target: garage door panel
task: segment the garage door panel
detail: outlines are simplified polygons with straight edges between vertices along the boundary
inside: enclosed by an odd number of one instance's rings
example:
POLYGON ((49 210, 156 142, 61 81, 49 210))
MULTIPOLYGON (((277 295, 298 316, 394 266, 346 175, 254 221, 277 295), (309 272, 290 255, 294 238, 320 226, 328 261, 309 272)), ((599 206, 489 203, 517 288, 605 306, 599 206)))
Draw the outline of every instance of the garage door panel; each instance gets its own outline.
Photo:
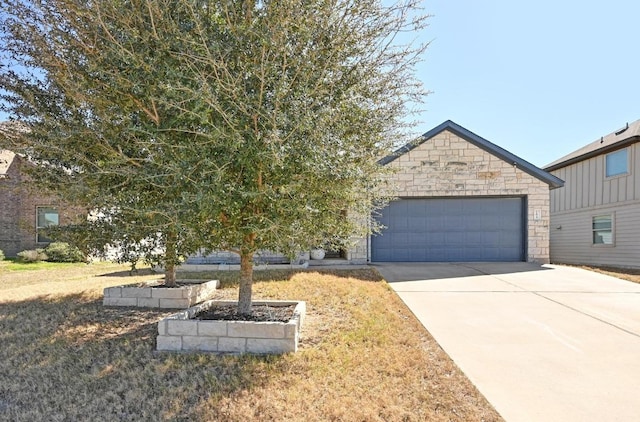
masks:
POLYGON ((448 260, 447 258, 448 256, 447 252, 444 248, 440 248, 442 249, 430 250, 429 253, 425 253, 424 257, 425 257, 423 261, 416 261, 419 262, 444 262, 448 260))
POLYGON ((423 232, 426 230, 427 226, 427 222, 424 218, 416 217, 411 217, 406 220, 408 221, 407 222, 408 228, 412 228, 416 231, 419 232, 423 232))
POLYGON ((486 242, 485 238, 487 237, 482 234, 484 233, 472 232, 467 232, 465 235, 465 243, 471 248, 480 247, 486 242))
POLYGON ((390 203, 388 207, 382 210, 378 219, 386 228, 381 234, 372 237, 371 252, 372 261, 391 261, 402 262, 430 261, 434 262, 443 261, 453 262, 460 261, 519 261, 523 259, 524 245, 523 198, 447 198, 445 199, 404 199, 390 203))
POLYGON ((445 236, 445 243, 444 241, 445 246, 461 246, 465 244, 465 232, 461 230, 459 231, 454 231, 448 232, 445 236))

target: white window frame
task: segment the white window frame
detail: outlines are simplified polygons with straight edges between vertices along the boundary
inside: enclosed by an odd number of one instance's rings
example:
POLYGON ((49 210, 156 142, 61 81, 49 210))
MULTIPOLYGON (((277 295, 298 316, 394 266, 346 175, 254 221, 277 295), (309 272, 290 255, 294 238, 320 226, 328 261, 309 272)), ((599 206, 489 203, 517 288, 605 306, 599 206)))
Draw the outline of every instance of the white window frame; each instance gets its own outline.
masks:
POLYGON ((611 212, 612 213, 604 213, 591 216, 591 243, 593 247, 615 247, 615 213, 611 212), (610 227, 608 230, 605 228, 594 228, 596 218, 602 218, 604 217, 608 217, 610 221, 610 227), (610 243, 604 243, 606 242, 598 243, 596 241, 596 232, 602 232, 606 233, 607 231, 610 232, 610 243))
POLYGON ((628 148, 624 148, 619 150, 606 154, 604 159, 605 161, 605 178, 612 178, 616 177, 623 176, 630 174, 629 167, 630 169, 629 156, 629 152, 628 148), (625 155, 625 167, 624 171, 618 172, 613 174, 609 174, 609 165, 608 158, 618 154, 622 154, 623 152, 625 155))
POLYGON ((41 244, 48 244, 53 241, 43 235, 41 240, 40 230, 48 227, 60 225, 59 224, 60 213, 57 207, 51 206, 36 206, 35 222, 36 230, 36 243, 41 244), (41 209, 50 210, 55 210, 57 217, 57 221, 55 224, 51 224, 42 226, 40 224, 39 218, 41 209))

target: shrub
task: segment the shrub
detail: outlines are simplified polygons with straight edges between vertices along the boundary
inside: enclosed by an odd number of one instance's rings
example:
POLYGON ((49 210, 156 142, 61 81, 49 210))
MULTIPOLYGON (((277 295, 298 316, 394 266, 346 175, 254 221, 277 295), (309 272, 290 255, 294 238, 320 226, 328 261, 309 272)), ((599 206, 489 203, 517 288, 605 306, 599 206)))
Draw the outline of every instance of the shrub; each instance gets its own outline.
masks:
POLYGON ((74 247, 64 242, 55 242, 48 245, 44 250, 48 261, 53 262, 84 262, 86 259, 85 255, 76 247, 74 247))
POLYGON ((2 250, 0 250, 0 261, 4 260, 5 258, 5 256, 2 250))
POLYGON ((22 262, 38 262, 47 260, 47 256, 43 249, 36 249, 34 250, 26 250, 18 253, 19 260, 22 262))

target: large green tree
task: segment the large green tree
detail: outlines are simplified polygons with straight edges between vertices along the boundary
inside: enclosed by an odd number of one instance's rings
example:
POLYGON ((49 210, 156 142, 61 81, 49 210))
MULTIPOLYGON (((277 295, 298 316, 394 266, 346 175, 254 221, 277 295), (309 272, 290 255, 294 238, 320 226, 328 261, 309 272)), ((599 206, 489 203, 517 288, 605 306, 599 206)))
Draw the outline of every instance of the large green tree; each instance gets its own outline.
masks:
MULTIPOLYGON (((408 105, 421 101, 424 93, 413 72, 425 45, 404 45, 397 40, 423 28, 426 18, 419 13, 417 0, 381 3, 373 0, 279 0, 264 1, 154 0, 0 0, 3 32, 0 78, 4 110, 30 127, 29 133, 10 146, 44 164, 47 170, 34 175, 45 185, 64 193, 68 197, 102 209, 127 210, 125 221, 144 222, 145 229, 172 234, 187 251, 196 246, 237 251, 241 259, 239 313, 251 313, 252 257, 260 249, 293 253, 331 241, 339 244, 375 228, 370 213, 384 201, 383 170, 376 162, 406 136, 408 105)), ((138 224, 125 224, 134 231, 138 224)))

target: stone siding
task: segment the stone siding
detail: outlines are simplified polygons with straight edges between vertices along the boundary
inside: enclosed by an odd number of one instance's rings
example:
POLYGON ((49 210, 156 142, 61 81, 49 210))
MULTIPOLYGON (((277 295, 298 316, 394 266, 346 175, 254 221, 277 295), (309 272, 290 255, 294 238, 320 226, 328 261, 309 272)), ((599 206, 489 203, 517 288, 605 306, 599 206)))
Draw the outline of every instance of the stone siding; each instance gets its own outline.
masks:
POLYGON ((449 131, 445 130, 412 150, 400 156, 387 165, 398 171, 390 176, 390 192, 395 196, 401 198, 509 196, 517 196, 526 197, 527 215, 527 262, 549 263, 549 204, 550 198, 549 187, 546 183, 503 160, 470 143, 449 131))

